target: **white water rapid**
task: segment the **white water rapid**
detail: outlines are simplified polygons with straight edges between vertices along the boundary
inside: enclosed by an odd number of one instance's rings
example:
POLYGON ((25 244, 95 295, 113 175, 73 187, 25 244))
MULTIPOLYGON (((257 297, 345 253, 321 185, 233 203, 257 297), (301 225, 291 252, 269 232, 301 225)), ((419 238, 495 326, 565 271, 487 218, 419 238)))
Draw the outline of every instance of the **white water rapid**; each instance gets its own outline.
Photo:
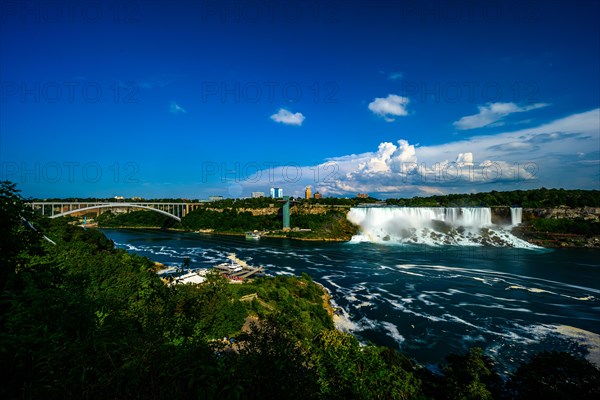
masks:
MULTIPOLYGON (((365 241, 377 243, 412 243, 432 245, 447 245, 476 246, 481 245, 532 248, 536 247, 516 237, 502 227, 493 225, 491 209, 486 207, 358 207, 350 210, 347 216, 348 220, 360 227, 360 234, 353 237, 352 242, 358 242, 365 241)), ((511 220, 512 226, 520 223, 521 209, 511 209, 511 220)))

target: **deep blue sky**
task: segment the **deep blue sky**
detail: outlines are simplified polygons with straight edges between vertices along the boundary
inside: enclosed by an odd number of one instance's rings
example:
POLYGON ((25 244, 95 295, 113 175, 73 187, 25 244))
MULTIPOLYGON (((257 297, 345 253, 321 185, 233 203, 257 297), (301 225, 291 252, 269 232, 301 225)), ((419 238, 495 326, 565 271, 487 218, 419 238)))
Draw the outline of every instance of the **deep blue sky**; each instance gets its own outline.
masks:
POLYGON ((2 1, 0 12, 0 144, 1 178, 18 182, 25 196, 41 197, 136 196, 205 198, 210 195, 245 196, 280 185, 286 194, 299 195, 306 184, 328 195, 354 195, 360 190, 384 197, 541 187, 600 188, 600 7, 597 2, 500 2, 496 3, 399 1, 361 2, 184 1, 180 2, 41 2, 2 1))

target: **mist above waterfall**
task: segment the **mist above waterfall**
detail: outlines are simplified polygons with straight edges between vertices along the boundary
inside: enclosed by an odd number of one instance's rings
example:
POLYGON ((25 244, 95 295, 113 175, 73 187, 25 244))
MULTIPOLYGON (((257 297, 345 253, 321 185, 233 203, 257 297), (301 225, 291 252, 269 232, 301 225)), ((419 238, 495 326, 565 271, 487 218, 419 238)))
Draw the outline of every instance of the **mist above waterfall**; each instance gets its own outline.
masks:
MULTIPOLYGON (((507 229, 492 224, 492 216, 491 209, 486 207, 358 207, 350 210, 347 216, 349 221, 359 226, 361 232, 353 238, 354 242, 365 241, 377 243, 411 243, 433 245, 446 245, 475 246, 479 245, 521 247, 536 247, 512 235, 507 229)), ((511 208, 511 226, 520 223, 521 216, 520 209, 513 211, 511 208)))

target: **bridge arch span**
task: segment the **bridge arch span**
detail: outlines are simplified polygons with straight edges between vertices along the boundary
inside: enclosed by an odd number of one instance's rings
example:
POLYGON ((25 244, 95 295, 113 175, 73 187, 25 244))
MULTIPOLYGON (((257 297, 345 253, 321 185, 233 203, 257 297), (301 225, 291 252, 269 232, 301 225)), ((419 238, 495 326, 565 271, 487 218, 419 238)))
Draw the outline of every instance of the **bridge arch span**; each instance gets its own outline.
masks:
POLYGON ((95 210, 105 208, 135 208, 147 210, 157 212, 176 220, 176 221, 181 222, 181 218, 168 212, 155 208, 147 206, 140 205, 128 203, 111 203, 105 204, 95 205, 77 209, 64 212, 50 216, 50 218, 55 218, 65 216, 72 214, 90 210, 95 210))

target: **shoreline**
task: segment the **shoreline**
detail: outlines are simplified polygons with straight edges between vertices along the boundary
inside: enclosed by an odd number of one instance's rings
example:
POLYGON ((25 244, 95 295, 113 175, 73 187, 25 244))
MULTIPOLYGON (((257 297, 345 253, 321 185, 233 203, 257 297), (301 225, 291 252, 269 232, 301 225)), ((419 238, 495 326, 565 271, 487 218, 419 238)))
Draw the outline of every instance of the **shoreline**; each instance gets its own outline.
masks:
MULTIPOLYGON (((198 231, 185 229, 173 228, 165 228, 153 226, 92 226, 88 228, 105 229, 129 229, 136 230, 134 229, 156 230, 170 232, 168 231, 177 232, 192 233, 208 235, 225 236, 231 236, 244 237, 246 233, 234 232, 227 232, 203 231, 202 230, 198 231)), ((335 238, 307 238, 297 237, 275 234, 267 234, 265 235, 261 235, 261 238, 267 238, 286 239, 302 241, 317 242, 347 242, 351 239, 335 238)))
MULTIPOLYGON (((516 237, 534 245, 550 249, 570 248, 585 249, 600 249, 600 236, 590 236, 567 234, 536 232, 532 231, 525 226, 514 229, 509 232, 516 237)), ((246 233, 234 232, 197 231, 178 228, 165 228, 153 226, 116 226, 112 227, 94 226, 90 226, 87 228, 104 229, 138 229, 153 230, 169 232, 179 232, 221 236, 229 236, 244 237, 246 233)), ((347 239, 341 238, 308 238, 289 236, 278 234, 267 234, 260 237, 264 238, 287 239, 305 242, 338 243, 344 243, 349 242, 351 238, 347 239)))

